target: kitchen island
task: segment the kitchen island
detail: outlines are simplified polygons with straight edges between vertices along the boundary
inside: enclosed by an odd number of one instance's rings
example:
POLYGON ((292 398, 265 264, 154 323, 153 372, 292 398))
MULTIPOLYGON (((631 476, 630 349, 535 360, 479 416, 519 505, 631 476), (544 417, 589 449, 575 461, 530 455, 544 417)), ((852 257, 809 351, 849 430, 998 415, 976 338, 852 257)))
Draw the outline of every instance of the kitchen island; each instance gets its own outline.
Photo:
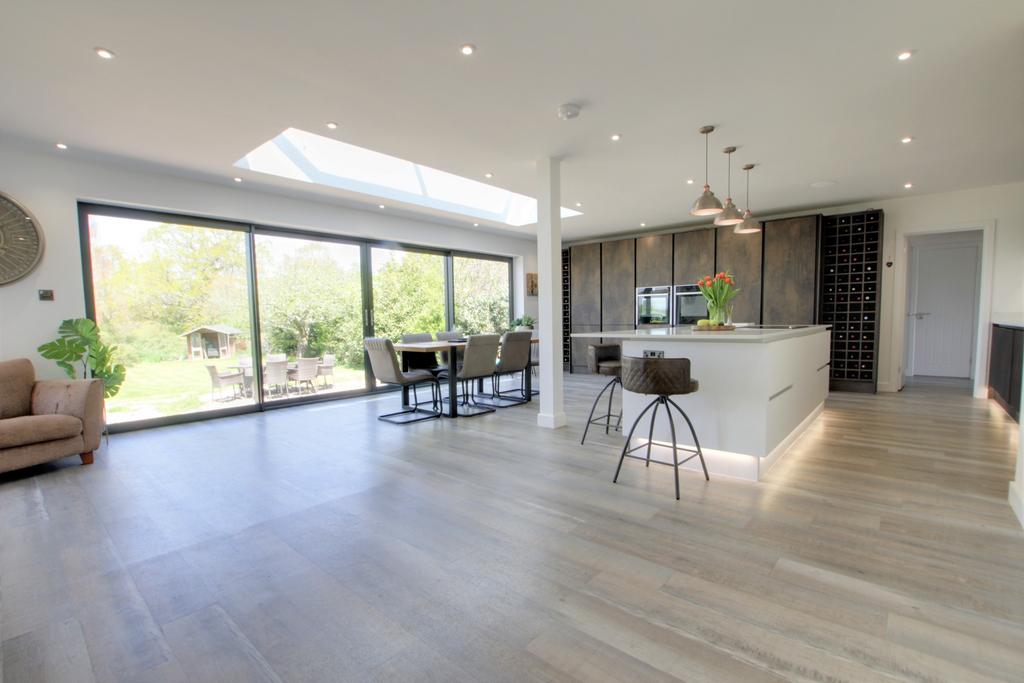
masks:
MULTIPOLYGON (((622 342, 624 356, 662 355, 667 358, 690 358, 692 378, 700 381, 697 393, 671 397, 692 419, 710 472, 758 482, 804 430, 808 428, 822 410, 829 386, 830 327, 821 325, 802 326, 763 326, 739 327, 733 331, 698 332, 687 327, 575 333, 574 338, 622 342)), ((655 423, 652 457, 671 462, 669 423, 663 417, 655 423)), ((622 428, 624 433, 652 398, 624 390, 622 428)), ((635 429, 632 447, 647 442, 650 412, 635 429)), ((677 431, 677 445, 689 448, 694 446, 686 427, 677 431)), ((700 469, 700 462, 694 458, 683 467, 700 469)))

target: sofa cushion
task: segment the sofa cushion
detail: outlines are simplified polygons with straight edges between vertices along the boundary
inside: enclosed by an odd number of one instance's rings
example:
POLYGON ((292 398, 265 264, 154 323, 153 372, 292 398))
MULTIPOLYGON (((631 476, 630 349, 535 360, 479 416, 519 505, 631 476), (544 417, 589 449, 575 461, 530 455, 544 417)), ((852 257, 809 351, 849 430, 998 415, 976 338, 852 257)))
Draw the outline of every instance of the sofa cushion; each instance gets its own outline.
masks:
POLYGON ((31 410, 31 400, 35 376, 34 369, 30 360, 23 358, 8 361, 0 362, 0 419, 24 416, 29 414, 31 410))
POLYGON ((27 445, 79 436, 82 432, 83 424, 79 418, 67 415, 53 414, 49 415, 34 415, 0 419, 0 449, 27 445))

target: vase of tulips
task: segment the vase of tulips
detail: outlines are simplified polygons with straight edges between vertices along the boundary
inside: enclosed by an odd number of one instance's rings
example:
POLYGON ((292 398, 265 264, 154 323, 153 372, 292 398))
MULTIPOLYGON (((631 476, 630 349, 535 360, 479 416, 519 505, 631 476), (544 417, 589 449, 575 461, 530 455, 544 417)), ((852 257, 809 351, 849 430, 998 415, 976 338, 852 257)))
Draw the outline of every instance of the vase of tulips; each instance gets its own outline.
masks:
POLYGON ((721 326, 731 323, 732 300, 740 291, 730 273, 725 270, 713 276, 709 275, 698 280, 697 284, 706 301, 709 315, 709 327, 721 326))

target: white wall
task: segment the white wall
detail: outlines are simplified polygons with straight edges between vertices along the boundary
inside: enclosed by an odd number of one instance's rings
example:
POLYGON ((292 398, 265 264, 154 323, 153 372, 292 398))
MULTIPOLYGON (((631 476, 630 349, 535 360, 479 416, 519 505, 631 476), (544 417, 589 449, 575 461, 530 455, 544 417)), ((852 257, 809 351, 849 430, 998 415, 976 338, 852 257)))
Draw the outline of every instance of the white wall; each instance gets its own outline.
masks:
POLYGON ((53 363, 40 358, 35 351, 38 345, 52 338, 61 319, 83 316, 85 311, 77 207, 78 200, 116 204, 278 226, 510 256, 514 258, 515 314, 537 315, 537 297, 525 297, 525 272, 536 272, 536 241, 503 236, 399 216, 249 190, 244 187, 202 182, 131 167, 76 159, 72 153, 38 151, 18 142, 0 141, 0 189, 32 212, 41 225, 46 241, 44 256, 38 267, 24 279, 0 288, 0 359, 28 357, 34 360, 39 376, 54 377, 60 373, 53 363), (40 302, 36 294, 39 289, 55 289, 55 302, 40 302))

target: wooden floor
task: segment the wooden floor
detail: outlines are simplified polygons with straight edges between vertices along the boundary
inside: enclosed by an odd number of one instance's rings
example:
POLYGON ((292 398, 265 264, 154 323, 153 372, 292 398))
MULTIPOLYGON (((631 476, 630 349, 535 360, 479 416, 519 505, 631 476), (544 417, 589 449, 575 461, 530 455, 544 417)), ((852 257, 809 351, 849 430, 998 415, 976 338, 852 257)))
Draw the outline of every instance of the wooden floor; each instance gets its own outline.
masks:
POLYGON ((0 478, 0 633, 3 683, 30 681, 659 681, 1024 681, 1024 537, 1006 501, 1018 431, 997 407, 952 384, 919 382, 898 395, 833 394, 824 413, 761 484, 684 473, 682 501, 673 500, 671 469, 627 462, 618 486, 611 484, 620 438, 600 433, 580 447, 581 424, 599 380, 571 375, 565 388, 572 427, 556 432, 535 428, 536 403, 487 416, 398 427, 375 421, 396 399, 339 402, 113 436, 90 468, 68 461, 0 478))

